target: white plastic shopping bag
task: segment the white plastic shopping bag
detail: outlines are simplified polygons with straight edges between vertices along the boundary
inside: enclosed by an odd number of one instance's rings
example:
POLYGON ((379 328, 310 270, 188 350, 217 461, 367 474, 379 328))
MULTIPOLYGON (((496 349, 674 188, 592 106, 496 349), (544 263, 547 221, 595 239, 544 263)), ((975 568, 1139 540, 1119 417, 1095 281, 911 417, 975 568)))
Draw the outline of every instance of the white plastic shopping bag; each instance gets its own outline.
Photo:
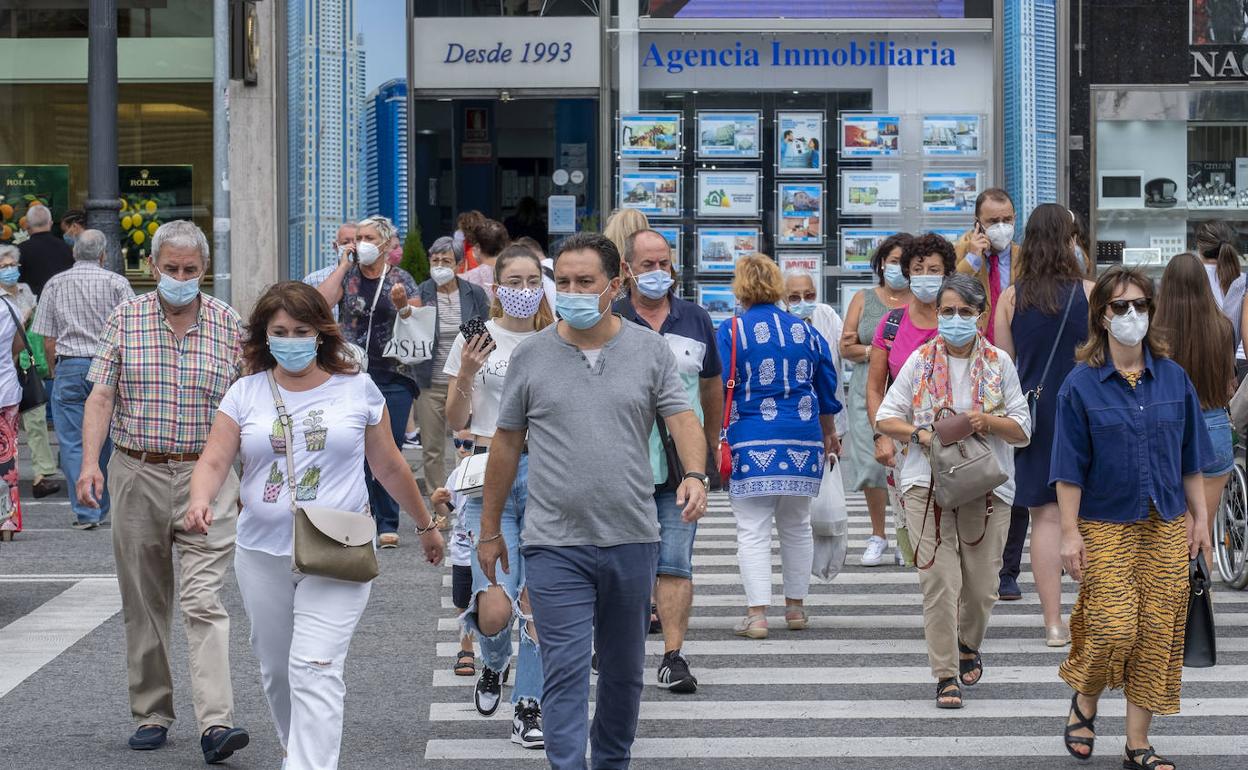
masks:
POLYGON ((417 364, 431 359, 433 355, 433 344, 436 337, 437 309, 432 307, 413 307, 407 318, 396 315, 391 338, 383 350, 384 357, 391 358, 405 364, 417 364))
POLYGON ((812 530, 815 536, 833 536, 846 535, 848 530, 848 512, 840 466, 836 457, 829 457, 828 465, 825 469, 819 495, 811 502, 811 514, 812 530))

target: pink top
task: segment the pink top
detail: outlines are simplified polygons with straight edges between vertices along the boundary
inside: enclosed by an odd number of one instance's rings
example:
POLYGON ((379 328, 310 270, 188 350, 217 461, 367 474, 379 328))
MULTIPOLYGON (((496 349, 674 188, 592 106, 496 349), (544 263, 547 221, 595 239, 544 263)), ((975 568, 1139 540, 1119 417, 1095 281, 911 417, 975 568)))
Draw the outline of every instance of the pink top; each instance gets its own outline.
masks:
POLYGON ((459 278, 466 281, 477 285, 484 289, 491 302, 494 298, 493 286, 494 280, 494 271, 492 266, 488 264, 482 264, 477 267, 467 270, 460 274, 459 278))
POLYGON ((888 356, 889 375, 891 379, 896 379, 899 371, 913 352, 937 335, 937 329, 921 329, 914 326, 909 317, 909 305, 904 310, 898 330, 890 349, 884 338, 884 331, 890 311, 884 315, 875 333, 872 344, 876 348, 889 351, 888 356))

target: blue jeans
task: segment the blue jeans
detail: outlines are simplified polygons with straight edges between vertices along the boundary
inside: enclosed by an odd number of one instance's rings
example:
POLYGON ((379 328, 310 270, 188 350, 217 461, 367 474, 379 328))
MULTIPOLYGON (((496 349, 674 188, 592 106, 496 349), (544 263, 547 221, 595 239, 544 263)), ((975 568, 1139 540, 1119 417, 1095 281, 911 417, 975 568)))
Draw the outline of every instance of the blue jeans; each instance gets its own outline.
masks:
POLYGON ((658 560, 657 574, 687 579, 692 579, 692 559, 697 528, 697 522, 685 522, 682 517, 682 507, 676 504, 676 491, 657 493, 655 499, 660 530, 660 548, 658 560))
POLYGON ((1203 472, 1204 477, 1218 477, 1230 473, 1234 464, 1234 451, 1232 434, 1229 415, 1225 407, 1202 410, 1214 452, 1203 472))
MULTIPOLYGON (((86 379, 93 359, 82 357, 68 357, 60 360, 55 369, 55 378, 50 392, 55 432, 59 446, 59 463, 68 485, 71 508, 79 523, 99 523, 107 518, 110 504, 107 483, 98 510, 80 504, 74 491, 81 471, 83 450, 82 445, 83 418, 85 403, 94 385, 86 379)), ((106 476, 112 448, 112 440, 106 437, 99 456, 99 466, 106 476)))
POLYGON ((547 759, 554 770, 584 770, 586 741, 590 738, 592 767, 596 770, 627 768, 636 731, 643 680, 646 635, 649 627, 651 595, 658 563, 659 543, 640 543, 603 548, 594 546, 535 546, 524 548, 530 601, 541 636, 541 657, 546 674, 543 726, 547 759), (589 697, 591 650, 596 649, 602 662, 598 679, 595 717, 590 731, 586 704, 589 697))
MULTIPOLYGON (((378 371, 369 373, 385 400, 390 422, 390 426, 396 445, 401 449, 405 439, 406 426, 417 391, 415 383, 402 375, 378 371)), ((371 511, 376 520, 379 534, 397 533, 400 513, 398 504, 375 478, 366 461, 365 473, 371 511)))
MULTIPOLYGON (((532 698, 540 703, 543 696, 543 670, 537 642, 528 634, 527 621, 531 619, 523 613, 519 605, 519 598, 525 586, 526 563, 521 551, 523 527, 527 497, 527 477, 528 455, 524 453, 520 458, 515 481, 505 503, 500 522, 500 529, 508 550, 509 572, 503 572, 501 564, 496 565, 495 576, 513 605, 513 618, 520 618, 520 638, 515 680, 511 700, 513 704, 524 698, 532 698)), ((477 623, 476 600, 491 584, 482 569, 474 547, 471 556, 472 580, 472 601, 461 617, 465 629, 475 635, 480 644, 483 664, 494 672, 502 673, 511 659, 511 623, 492 637, 482 634, 477 623)), ((463 507, 464 527, 475 536, 481 531, 482 498, 471 498, 463 507)))

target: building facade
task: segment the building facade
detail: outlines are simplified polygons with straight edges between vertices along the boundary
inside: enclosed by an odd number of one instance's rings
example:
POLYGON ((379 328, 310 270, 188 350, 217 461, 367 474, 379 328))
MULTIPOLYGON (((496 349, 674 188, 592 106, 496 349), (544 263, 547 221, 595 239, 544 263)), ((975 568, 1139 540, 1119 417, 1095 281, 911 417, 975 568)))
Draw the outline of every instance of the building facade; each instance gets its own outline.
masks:
POLYGON ((405 79, 393 79, 384 83, 365 98, 363 139, 364 157, 361 174, 362 186, 361 200, 364 213, 385 215, 394 222, 402 235, 408 231, 407 146, 407 84, 405 79))
POLYGON ((1057 23, 1056 0, 1016 0, 1004 4, 1003 26, 1004 97, 1003 101, 1004 183, 1016 204, 1021 232, 1027 213, 1042 203, 1056 202, 1058 198, 1057 115, 1057 23))

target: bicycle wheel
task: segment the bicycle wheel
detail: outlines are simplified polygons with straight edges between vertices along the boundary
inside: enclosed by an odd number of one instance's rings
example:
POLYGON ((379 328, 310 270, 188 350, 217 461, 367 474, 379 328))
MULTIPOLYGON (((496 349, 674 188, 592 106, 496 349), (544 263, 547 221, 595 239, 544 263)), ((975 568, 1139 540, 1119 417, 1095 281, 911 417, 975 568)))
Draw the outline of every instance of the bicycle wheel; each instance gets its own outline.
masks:
POLYGON ((1242 466, 1235 464, 1216 514, 1214 529, 1214 541, 1215 559, 1222 579, 1234 588, 1239 589, 1248 584, 1248 480, 1242 466))

